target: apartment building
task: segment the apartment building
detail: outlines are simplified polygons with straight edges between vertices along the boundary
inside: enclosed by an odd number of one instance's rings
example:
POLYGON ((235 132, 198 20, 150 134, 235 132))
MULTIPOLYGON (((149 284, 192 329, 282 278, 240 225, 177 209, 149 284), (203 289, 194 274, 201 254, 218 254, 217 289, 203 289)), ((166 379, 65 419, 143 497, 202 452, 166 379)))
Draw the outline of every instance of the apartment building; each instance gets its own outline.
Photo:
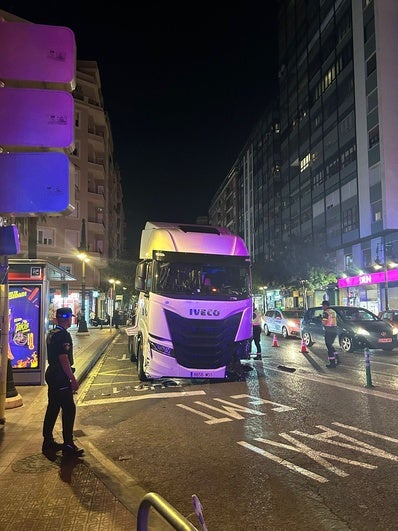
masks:
MULTIPOLYGON (((76 311, 81 307, 82 284, 85 283, 85 299, 86 321, 91 310, 103 316, 106 310, 112 314, 112 309, 107 306, 111 304, 107 290, 100 288, 107 285, 108 279, 101 277, 101 271, 107 266, 109 261, 118 259, 125 246, 125 223, 120 171, 113 156, 113 142, 110 122, 105 110, 101 87, 100 73, 96 62, 80 60, 76 66, 76 87, 73 93, 75 113, 75 134, 74 151, 69 154, 71 171, 70 175, 74 183, 73 212, 68 215, 43 216, 32 219, 20 218, 13 220, 19 227, 21 251, 15 258, 20 259, 35 258, 46 261, 56 267, 57 271, 66 271, 65 279, 61 274, 51 280, 48 305, 56 307, 63 305, 71 306, 76 311), (84 266, 78 255, 83 249, 86 255, 84 266)), ((3 11, 0 14, 5 20, 27 22, 3 11)))
MULTIPOLYGON (((386 306, 398 307, 397 265, 391 265, 392 258, 398 258, 398 212, 395 205, 398 185, 398 153, 394 145, 398 122, 398 101, 396 97, 398 62, 398 42, 396 38, 398 19, 398 2, 391 0, 280 0, 277 36, 279 44, 278 120, 260 120, 233 167, 242 169, 238 188, 242 195, 237 205, 236 220, 243 220, 238 229, 248 243, 254 261, 272 262, 280 248, 295 240, 303 242, 309 253, 319 250, 326 253, 330 266, 339 276, 339 300, 346 304, 359 304, 375 311, 386 306), (276 149, 268 158, 260 154, 275 135, 279 136, 276 149), (378 262, 384 271, 376 275, 371 272, 378 262)), ((224 182, 211 204, 209 214, 211 221, 226 198, 220 193, 229 186, 224 182)), ((231 180, 238 174, 238 170, 229 172, 231 180)))

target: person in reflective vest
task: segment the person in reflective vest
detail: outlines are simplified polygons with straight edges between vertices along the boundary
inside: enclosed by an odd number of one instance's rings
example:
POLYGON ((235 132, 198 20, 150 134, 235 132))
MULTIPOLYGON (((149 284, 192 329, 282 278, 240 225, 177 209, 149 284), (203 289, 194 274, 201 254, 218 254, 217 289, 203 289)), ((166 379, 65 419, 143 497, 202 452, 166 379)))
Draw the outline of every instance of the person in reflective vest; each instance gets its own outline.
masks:
POLYGON ((333 344, 337 336, 337 325, 336 312, 332 309, 330 307, 329 301, 325 300, 322 303, 322 308, 323 312, 322 317, 322 321, 324 328, 324 333, 325 343, 328 353, 328 362, 326 365, 327 368, 335 368, 337 364, 336 363, 336 359, 335 352, 333 344))
POLYGON ((260 341, 261 333, 261 318, 260 313, 254 305, 253 310, 252 325, 253 329, 252 338, 252 342, 254 342, 256 349, 256 355, 254 360, 261 360, 261 345, 260 341))

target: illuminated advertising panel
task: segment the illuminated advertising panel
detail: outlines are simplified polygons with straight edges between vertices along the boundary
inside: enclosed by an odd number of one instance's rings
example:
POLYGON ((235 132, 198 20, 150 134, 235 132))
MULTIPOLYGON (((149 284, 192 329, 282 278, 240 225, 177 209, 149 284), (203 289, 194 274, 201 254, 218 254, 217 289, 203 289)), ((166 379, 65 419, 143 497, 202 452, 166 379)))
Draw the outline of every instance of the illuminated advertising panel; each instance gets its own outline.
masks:
POLYGON ((29 284, 23 285, 15 285, 9 284, 9 344, 12 356, 11 363, 13 369, 35 369, 40 370, 41 366, 40 353, 40 325, 42 286, 29 284))

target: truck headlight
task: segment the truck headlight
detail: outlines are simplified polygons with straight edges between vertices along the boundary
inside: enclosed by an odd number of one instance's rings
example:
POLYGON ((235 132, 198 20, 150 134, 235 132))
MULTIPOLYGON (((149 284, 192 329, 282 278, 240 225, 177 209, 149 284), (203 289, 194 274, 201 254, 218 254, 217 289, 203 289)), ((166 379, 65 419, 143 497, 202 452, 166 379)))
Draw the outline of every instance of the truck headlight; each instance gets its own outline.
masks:
POLYGON ((150 341, 149 344, 151 349, 156 351, 164 355, 171 356, 173 356, 173 349, 170 347, 150 341))

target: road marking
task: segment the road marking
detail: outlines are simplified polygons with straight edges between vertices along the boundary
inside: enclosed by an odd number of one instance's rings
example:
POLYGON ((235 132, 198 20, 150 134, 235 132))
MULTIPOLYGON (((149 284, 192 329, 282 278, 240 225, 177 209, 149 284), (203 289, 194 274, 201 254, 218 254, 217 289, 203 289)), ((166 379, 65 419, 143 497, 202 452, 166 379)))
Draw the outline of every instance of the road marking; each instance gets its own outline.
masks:
POLYGON ((376 433, 371 431, 365 430, 348 425, 337 422, 332 422, 332 424, 341 427, 354 431, 368 435, 378 438, 380 438, 387 441, 397 443, 398 445, 398 439, 388 436, 376 433))
MULTIPOLYGON (((293 444, 287 444, 262 438, 254 438, 255 441, 283 449, 300 453, 305 455, 317 463, 325 468, 328 472, 333 473, 341 477, 348 477, 349 473, 329 463, 328 459, 352 466, 362 467, 371 470, 379 468, 375 465, 330 454, 323 451, 316 450, 301 442, 287 433, 280 433, 279 436, 293 444)), ((398 456, 390 453, 360 440, 358 440, 345 434, 324 426, 318 424, 317 428, 324 431, 316 434, 311 434, 296 430, 289 431, 290 433, 314 440, 349 449, 362 453, 396 462, 398 460, 398 456), (335 438, 348 442, 342 442, 339 440, 331 440, 335 438)), ((323 476, 314 473, 302 467, 297 466, 280 456, 277 456, 245 441, 238 441, 237 444, 263 456, 293 471, 313 479, 321 483, 327 483, 329 480, 323 476)), ((398 443, 398 439, 376 433, 336 422, 332 423, 346 429, 386 440, 390 442, 394 442, 398 443)))
MULTIPOLYGON (((193 408, 184 404, 175 404, 179 407, 207 419, 205 422, 206 424, 213 425, 234 420, 241 420, 245 418, 241 413, 245 413, 260 416, 267 414, 257 409, 253 409, 218 398, 214 398, 214 401, 224 404, 223 409, 216 407, 204 402, 196 401, 195 404, 219 413, 223 415, 222 417, 215 417, 193 408), (232 418, 227 418, 228 416, 232 418)), ((284 405, 245 394, 241 394, 232 396, 230 397, 237 399, 244 398, 248 398, 249 403, 257 405, 273 405, 272 410, 278 412, 283 412, 295 410, 296 408, 284 405)))
POLYGON ((147 395, 134 396, 102 399, 98 400, 89 400, 76 404, 80 407, 108 404, 124 402, 131 402, 148 399, 157 399, 176 398, 180 398, 183 396, 191 396, 206 395, 205 391, 195 391, 189 392, 182 391, 175 393, 158 393, 147 395))
MULTIPOLYGON (((308 380, 329 385, 340 388, 357 392, 363 394, 368 394, 379 397, 387 399, 394 401, 398 401, 398 395, 394 395, 383 391, 378 391, 373 388, 364 388, 330 379, 330 377, 319 375, 315 375, 299 373, 296 372, 289 377, 293 378, 297 377, 308 380)), ((267 370, 271 370, 280 373, 280 370, 272 367, 267 367, 267 370)))

